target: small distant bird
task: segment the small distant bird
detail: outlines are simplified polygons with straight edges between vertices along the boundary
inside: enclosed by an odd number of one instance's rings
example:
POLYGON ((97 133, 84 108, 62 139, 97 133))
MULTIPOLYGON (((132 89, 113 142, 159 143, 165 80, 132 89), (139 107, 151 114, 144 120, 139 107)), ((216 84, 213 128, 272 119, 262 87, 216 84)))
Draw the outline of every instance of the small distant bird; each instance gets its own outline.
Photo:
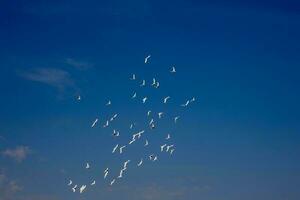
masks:
POLYGON ((172 73, 176 73, 176 70, 174 66, 173 66, 170 72, 172 73))
POLYGON ((134 99, 132 98, 136 98, 137 94, 135 91, 131 98, 134 99))
POLYGON ((129 79, 132 80, 136 80, 136 75, 134 74, 131 75, 133 76, 129 79))
POLYGON ((149 123, 149 125, 153 124, 154 123, 154 119, 152 118, 149 123))
POLYGON ((151 86, 155 86, 156 84, 156 79, 154 77, 151 85, 151 86))
POLYGON ((175 149, 171 149, 170 152, 171 156, 172 155, 175 149))
POLYGON ((152 153, 149 157, 150 160, 153 160, 154 156, 152 153))
POLYGON ((164 148, 168 145, 166 144, 160 146, 161 152, 163 152, 164 148))
POLYGON ((110 121, 113 121, 118 115, 119 114, 115 114, 111 117, 110 121))
POLYGON ((159 118, 163 118, 162 117, 164 113, 163 112, 159 112, 158 115, 159 118))
POLYGON ((81 97, 80 94, 77 98, 78 101, 81 101, 81 97))
POLYGON ((131 123, 133 124, 130 124, 130 129, 132 129, 134 127, 135 123, 131 123))
POLYGON ((91 186, 95 185, 96 183, 95 179, 91 184, 91 186))
POLYGON ((109 173, 108 168, 104 171, 104 178, 105 180, 108 174, 109 173))
POLYGON ((123 168, 126 169, 127 169, 127 166, 130 161, 131 160, 128 160, 124 162, 124 164, 123 168))
POLYGON ((165 97, 163 101, 165 105, 167 102, 169 98, 170 100, 170 96, 166 96, 168 97, 165 97))
POLYGON ((151 111, 150 109, 147 113, 147 116, 150 116, 151 112, 151 111))
POLYGON ((196 100, 194 96, 190 101, 190 102, 194 102, 196 100))
POLYGON ((150 129, 154 129, 155 128, 155 124, 153 123, 151 124, 150 125, 150 129))
POLYGON ((148 146, 149 144, 148 139, 147 141, 146 139, 145 144, 144 146, 148 146))
POLYGON ((107 120, 105 124, 103 126, 104 128, 109 126, 109 121, 107 120))
POLYGON ((86 185, 82 185, 80 189, 80 193, 83 193, 86 188, 86 185))
POLYGON ((119 176, 116 178, 122 178, 123 176, 124 169, 123 169, 121 170, 120 171, 119 176))
POLYGON ((111 105, 111 101, 110 100, 106 103, 106 107, 107 106, 111 105))
POLYGON ((89 163, 86 163, 86 167, 84 168, 89 169, 90 167, 89 163))
POLYGON ((93 123, 92 123, 91 127, 93 128, 96 124, 98 122, 98 118, 97 117, 93 123))
POLYGON ((140 86, 142 87, 146 85, 146 81, 144 80, 142 80, 142 82, 140 86))
POLYGON ((148 60, 151 56, 152 55, 147 55, 149 56, 145 57, 145 60, 144 61, 146 65, 148 62, 148 60))
POLYGON ((125 145, 119 148, 120 155, 121 154, 123 153, 123 149, 127 146, 125 145))
POLYGON ((177 123, 177 122, 180 117, 181 116, 177 116, 174 118, 174 122, 177 123))
POLYGON ((72 185, 73 181, 72 183, 72 180, 70 180, 68 186, 72 185))
POLYGON ((170 134, 167 134, 167 137, 164 139, 169 140, 171 138, 170 134))
POLYGON ((187 107, 189 105, 190 101, 191 100, 187 100, 186 103, 181 105, 183 107, 187 107))
POLYGON ((112 153, 116 153, 115 152, 117 149, 119 145, 117 144, 113 149, 112 153))
POLYGON ((75 185, 72 189, 73 192, 76 192, 77 185, 75 185))
POLYGON ((157 80, 156 85, 154 85, 155 88, 159 88, 160 84, 157 80))
POLYGON ((113 179, 110 183, 110 185, 113 185, 115 183, 115 179, 113 179))
POLYGON ((115 137, 121 136, 120 135, 119 131, 118 130, 117 132, 114 128, 112 136, 113 135, 115 137))
POLYGON ((135 143, 135 139, 132 139, 129 143, 130 146, 134 141, 135 143))
POLYGON ((146 97, 145 96, 142 100, 143 104, 144 103, 146 102, 148 98, 146 97))
POLYGON ((157 161, 158 159, 158 157, 156 155, 153 159, 153 161, 157 161))
POLYGON ((174 145, 168 145, 166 148, 166 152, 168 152, 170 148, 174 147, 174 145))
POLYGON ((143 161, 143 159, 141 159, 139 163, 136 165, 139 167, 142 165, 143 161))

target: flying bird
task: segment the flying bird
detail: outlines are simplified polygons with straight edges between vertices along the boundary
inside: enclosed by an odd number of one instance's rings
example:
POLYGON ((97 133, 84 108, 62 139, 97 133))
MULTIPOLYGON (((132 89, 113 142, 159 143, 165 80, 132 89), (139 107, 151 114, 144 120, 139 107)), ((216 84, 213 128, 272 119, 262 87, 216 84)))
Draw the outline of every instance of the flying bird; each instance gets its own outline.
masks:
POLYGON ((146 102, 148 98, 146 97, 145 96, 142 100, 143 104, 144 103, 146 102))
POLYGON ((176 70, 174 66, 173 66, 170 72, 172 73, 176 73, 176 70))
POLYGON ((139 163, 136 165, 139 167, 142 165, 143 161, 143 159, 141 159, 139 163))
POLYGON ((78 101, 81 101, 81 97, 80 94, 77 98, 78 101))
POLYGON ((149 56, 145 57, 145 60, 144 61, 146 65, 148 62, 148 60, 151 56, 152 55, 147 55, 149 56))
POLYGON ((160 146, 161 152, 163 152, 164 148, 168 145, 166 144, 160 146))
POLYGON ((153 80, 151 86, 155 86, 156 84, 156 79, 155 78, 151 79, 153 80))
POLYGON ((89 169, 90 167, 89 163, 86 163, 86 167, 84 168, 89 169))
POLYGON ((107 120, 105 124, 103 126, 104 128, 109 126, 109 121, 107 120))
POLYGON ((135 143, 135 139, 132 139, 129 143, 130 146, 134 141, 135 143))
POLYGON ((77 185, 75 185, 72 189, 73 192, 76 192, 77 185))
POLYGON ((135 123, 131 123, 133 124, 130 124, 130 129, 132 129, 134 127, 135 123))
POLYGON ((187 100, 186 103, 181 105, 183 107, 187 107, 189 105, 190 101, 191 100, 187 100))
POLYGON ((154 85, 155 88, 159 88, 160 84, 157 80, 156 85, 154 85))
POLYGON ((120 135, 119 131, 118 130, 117 132, 114 128, 112 136, 113 135, 115 137, 121 136, 120 135))
POLYGON ((136 75, 134 74, 131 75, 133 76, 129 79, 132 80, 136 80, 136 75))
POLYGON ((170 152, 171 156, 172 155, 175 149, 171 149, 170 152))
POLYGON ((111 101, 110 100, 106 103, 106 107, 107 106, 111 105, 111 101))
POLYGON ((114 153, 117 149, 119 145, 117 144, 113 149, 112 153, 114 153))
POLYGON ((91 127, 93 128, 96 124, 98 122, 98 118, 97 117, 93 123, 92 123, 91 127))
POLYGON ((147 113, 147 116, 150 116, 151 112, 151 111, 150 109, 147 113))
POLYGON ((144 146, 148 146, 149 144, 148 139, 147 141, 146 139, 145 144, 144 146))
POLYGON ((181 116, 177 116, 174 118, 174 122, 177 123, 177 122, 180 117, 181 116))
POLYGON ((113 185, 115 183, 115 179, 113 179, 110 183, 110 185, 113 185))
POLYGON ((72 183, 72 180, 70 180, 68 186, 72 185, 73 181, 72 183))
POLYGON ((140 86, 142 87, 146 85, 146 81, 144 80, 142 80, 142 82, 140 86))
POLYGON ((174 147, 174 145, 170 145, 166 147, 166 152, 168 152, 170 148, 174 147))
POLYGON ((121 154, 123 153, 123 149, 127 146, 125 145, 119 148, 120 155, 121 154))
POLYGON ((170 100, 170 96, 166 96, 168 97, 165 97, 163 101, 165 105, 167 102, 169 98, 170 100))
POLYGON ((122 178, 123 176, 124 169, 121 169, 118 177, 116 178, 122 178))
POLYGON ((124 164, 123 168, 126 169, 127 169, 127 166, 130 161, 131 160, 128 160, 124 162, 124 164))
POLYGON ((167 134, 167 137, 164 139, 169 140, 171 138, 170 134, 167 134))
POLYGON ((95 179, 91 184, 91 186, 95 185, 96 183, 95 179))
POLYGON ((136 98, 137 94, 135 91, 131 98, 134 99, 132 98, 136 98))
POLYGON ((83 193, 86 188, 86 185, 82 185, 80 188, 80 193, 83 193))
POLYGON ((159 119, 163 117, 162 116, 164 113, 163 112, 159 112, 158 115, 159 119))
POLYGON ((107 171, 104 171, 104 178, 105 180, 109 172, 107 167, 107 171))

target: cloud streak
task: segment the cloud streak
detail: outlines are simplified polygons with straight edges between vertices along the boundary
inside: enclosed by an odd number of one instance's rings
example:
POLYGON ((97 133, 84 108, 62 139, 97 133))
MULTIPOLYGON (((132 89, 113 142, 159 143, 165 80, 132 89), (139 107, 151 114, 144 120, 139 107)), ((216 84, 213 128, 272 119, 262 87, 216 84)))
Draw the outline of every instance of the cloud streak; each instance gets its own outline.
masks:
POLYGON ((94 65, 92 64, 87 62, 79 61, 75 60, 71 58, 67 58, 65 61, 65 63, 77 69, 78 70, 86 70, 92 67, 94 65))
POLYGON ((21 162, 25 160, 31 152, 32 151, 28 148, 30 147, 24 146, 19 146, 14 149, 7 149, 2 152, 2 155, 6 157, 10 158, 18 162, 21 162))

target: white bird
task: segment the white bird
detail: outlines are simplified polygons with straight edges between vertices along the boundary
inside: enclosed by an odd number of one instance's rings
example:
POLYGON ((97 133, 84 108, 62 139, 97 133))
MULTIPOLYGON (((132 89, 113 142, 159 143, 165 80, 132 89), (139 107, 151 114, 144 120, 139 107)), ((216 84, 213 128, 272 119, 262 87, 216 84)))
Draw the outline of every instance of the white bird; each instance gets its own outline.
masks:
POLYGON ((169 140, 171 138, 170 134, 167 134, 167 137, 164 139, 169 140))
POLYGON ((145 65, 148 61, 148 60, 151 56, 152 55, 147 55, 149 56, 145 57, 145 61, 144 59, 145 65))
POLYGON ((170 148, 174 147, 174 145, 170 145, 166 147, 166 152, 168 152, 170 148))
POLYGON ((150 160, 153 160, 154 156, 152 153, 149 157, 150 160))
POLYGON ((103 126, 104 128, 109 126, 109 121, 107 120, 105 124, 103 126))
POLYGON ((123 176, 124 169, 121 169, 118 177, 116 178, 122 178, 123 176))
POLYGON ((168 97, 165 97, 163 101, 165 105, 167 102, 169 98, 170 100, 170 96, 166 96, 168 97))
POLYGON ((109 168, 106 168, 104 171, 104 173, 108 172, 109 170, 109 168))
POLYGON ((90 167, 89 163, 86 163, 86 167, 84 168, 89 169, 90 167))
POLYGON ((171 156, 172 155, 175 149, 171 149, 170 152, 171 156))
POLYGON ((107 170, 104 174, 104 178, 105 180, 109 172, 107 170))
POLYGON ((130 125, 130 129, 132 129, 133 128, 135 124, 133 123, 131 124, 130 125))
POLYGON ((129 143, 130 146, 134 141, 135 143, 135 139, 132 139, 129 143))
POLYGON ((142 100, 144 104, 146 102, 148 98, 146 97, 145 96, 142 100))
POLYGON ((174 66, 173 66, 170 72, 172 73, 176 73, 176 70, 174 66))
POLYGON ((136 98, 137 94, 136 91, 132 96, 131 98, 134 99, 132 98, 136 98))
POLYGON ((119 145, 117 144, 113 149, 112 153, 114 153, 117 149, 119 145))
POLYGON ((112 136, 113 135, 115 137, 121 136, 120 135, 119 131, 118 130, 117 132, 114 128, 112 136))
POLYGON ((189 105, 190 101, 191 100, 187 100, 186 103, 181 105, 183 107, 187 107, 189 105))
POLYGON ((163 112, 159 112, 158 115, 159 118, 162 118, 162 116, 164 113, 163 112))
POLYGON ((115 183, 115 179, 113 179, 110 183, 110 185, 113 185, 115 183))
POLYGON ((152 118, 149 123, 149 125, 153 124, 154 123, 154 119, 152 118))
POLYGON ((143 159, 141 159, 139 163, 137 165, 138 167, 142 165, 143 161, 143 159))
POLYGON ((68 186, 72 185, 73 181, 72 183, 72 180, 70 180, 68 186))
POLYGON ((82 185, 80 188, 80 193, 83 193, 86 188, 86 185, 82 185))
POLYGON ((106 103, 106 107, 107 106, 111 105, 111 101, 110 100, 106 103))
POLYGON ((194 96, 190 101, 190 102, 194 102, 196 100, 194 96))
POLYGON ((121 154, 123 153, 123 149, 127 146, 125 145, 119 148, 120 155, 121 154))
POLYGON ((118 115, 119 114, 115 114, 111 117, 110 121, 113 121, 118 115))
POLYGON ((168 145, 166 144, 160 146, 161 152, 163 152, 164 148, 168 145))
POLYGON ((156 155, 153 160, 154 161, 158 160, 158 157, 156 155))
POLYGON ((95 185, 96 183, 95 179, 91 184, 91 186, 95 185))
POLYGON ((126 169, 127 169, 127 166, 130 161, 131 160, 128 160, 124 162, 124 164, 123 168, 126 169))
POLYGON ((76 192, 77 185, 75 185, 72 189, 73 192, 76 192))
POLYGON ((155 124, 153 123, 151 124, 150 125, 150 129, 154 129, 155 128, 155 124))
POLYGON ((177 116, 174 118, 174 122, 177 123, 177 122, 180 117, 181 116, 177 116))
POLYGON ((136 75, 134 74, 132 74, 132 78, 131 76, 130 80, 135 80, 136 79, 136 75))
POLYGON ((142 82, 140 86, 142 87, 146 85, 146 81, 144 80, 142 80, 142 82))
POLYGON ((81 96, 79 95, 77 98, 78 102, 79 101, 81 100, 81 96))
POLYGON ((136 140, 136 137, 140 138, 141 136, 145 131, 143 130, 139 132, 135 134, 134 133, 132 139, 135 140, 136 140))
POLYGON ((151 111, 150 109, 147 113, 147 116, 150 116, 151 112, 151 111))
POLYGON ((148 146, 149 144, 148 139, 147 141, 146 139, 145 144, 144 146, 148 146))
POLYGON ((153 78, 151 86, 155 86, 156 84, 156 80, 157 79, 153 78))
POLYGON ((157 80, 156 85, 154 85, 155 88, 159 88, 160 84, 157 80))
POLYGON ((98 118, 97 117, 93 123, 92 123, 91 127, 93 128, 96 124, 98 122, 98 118))

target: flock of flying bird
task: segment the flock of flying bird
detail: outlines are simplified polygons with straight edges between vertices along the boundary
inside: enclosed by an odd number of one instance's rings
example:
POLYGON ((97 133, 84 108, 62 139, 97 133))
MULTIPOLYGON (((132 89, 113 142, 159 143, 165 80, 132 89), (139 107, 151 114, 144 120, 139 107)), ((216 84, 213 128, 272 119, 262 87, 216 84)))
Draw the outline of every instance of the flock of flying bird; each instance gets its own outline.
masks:
MULTIPOLYGON (((109 182, 110 187, 115 183, 117 179, 123 178, 123 173, 126 171, 131 160, 126 160, 123 164, 123 168, 119 171, 119 176, 112 178, 109 182)), ((67 185, 68 185, 74 193, 79 190, 80 194, 86 191, 87 185, 83 185, 79 186, 76 183, 75 185, 71 179, 67 185)), ((168 144, 166 143, 160 146, 160 151, 169 153, 171 156, 175 150, 175 144, 168 144)), ((140 130, 132 135, 131 139, 127 144, 130 145, 140 139, 145 132, 145 130, 140 130)), ((121 154, 123 153, 124 149, 128 147, 127 145, 122 145, 116 144, 112 150, 112 154, 119 152, 121 154)), ((110 126, 110 123, 115 120, 118 116, 118 114, 114 114, 111 118, 105 121, 103 128, 110 126)), ((155 154, 151 154, 147 157, 150 161, 154 162, 158 160, 158 156, 155 154)), ((179 106, 186 107, 197 99, 194 97, 182 104, 179 106)), ((151 86, 155 88, 159 88, 160 84, 155 78, 153 78, 151 86)), ((150 129, 155 129, 155 122, 152 117, 148 124, 150 129)), ((120 137, 120 132, 115 129, 113 129, 112 137, 120 137)), ((109 168, 106 168, 103 172, 103 178, 106 179, 109 175, 109 168)), ((91 124, 91 128, 95 127, 99 121, 97 117, 91 124)), ((167 104, 169 99, 172 97, 167 96, 163 98, 163 104, 167 104)), ((144 63, 147 64, 151 56, 151 54, 144 58, 144 63)), ((136 165, 139 167, 142 165, 144 161, 142 157, 136 165)), ((135 74, 132 74, 130 80, 134 81, 138 80, 135 74)), ((158 112, 157 114, 159 119, 163 118, 164 112, 158 112)), ((144 104, 148 101, 148 97, 142 97, 142 103, 144 104)), ((181 116, 174 116, 174 123, 176 124, 181 116)), ((138 93, 134 92, 130 99, 136 99, 138 93)), ((166 134, 165 141, 171 139, 171 134, 166 134)), ((176 71, 175 67, 171 67, 170 73, 174 74, 176 71)), ((96 185, 96 180, 91 180, 90 186, 96 185)), ((148 146, 150 144, 146 138, 145 140, 144 147, 148 146)), ((142 80, 141 87, 146 86, 146 80, 142 80)), ((112 105, 112 102, 110 100, 106 103, 106 107, 112 105)), ((91 167, 89 163, 86 163, 85 169, 90 169, 91 167)), ((134 129, 135 123, 130 124, 130 129, 134 129)), ((151 110, 147 111, 147 116, 150 117, 151 115, 151 110)), ((81 101, 81 96, 78 96, 76 100, 81 101)))

